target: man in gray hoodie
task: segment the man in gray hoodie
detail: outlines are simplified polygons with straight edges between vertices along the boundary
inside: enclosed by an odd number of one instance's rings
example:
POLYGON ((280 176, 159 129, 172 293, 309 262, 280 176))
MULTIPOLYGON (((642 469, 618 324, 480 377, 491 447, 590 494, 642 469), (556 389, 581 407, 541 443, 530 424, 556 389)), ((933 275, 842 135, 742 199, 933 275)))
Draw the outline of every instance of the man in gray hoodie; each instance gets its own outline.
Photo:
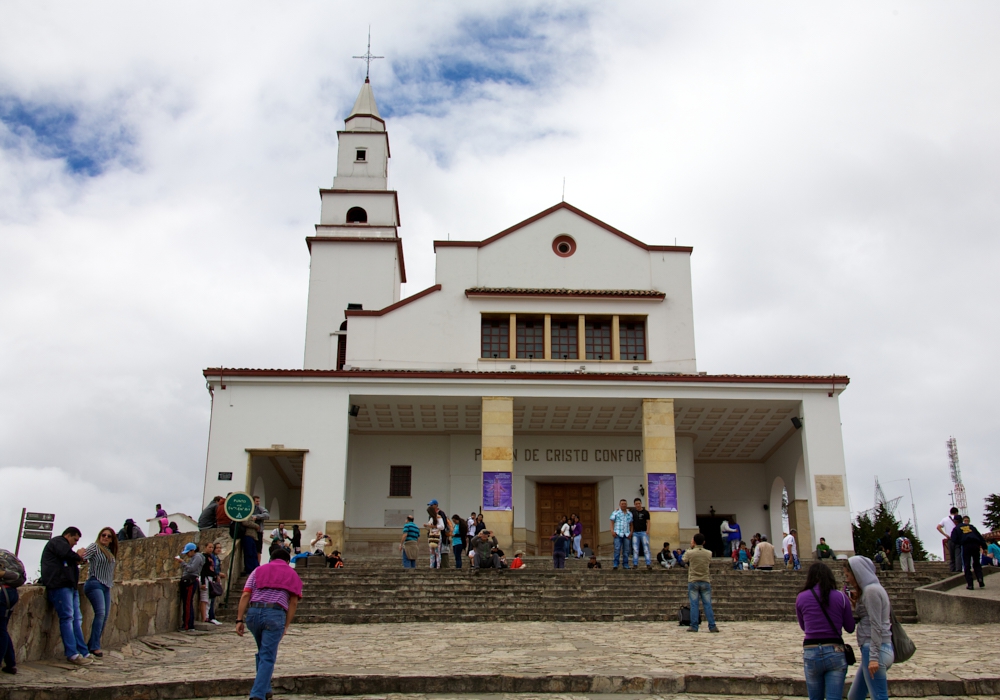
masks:
POLYGON ((855 607, 854 616, 857 623, 856 631, 857 641, 861 650, 861 661, 849 695, 850 699, 864 697, 863 683, 867 688, 867 693, 874 700, 884 700, 888 698, 888 693, 886 672, 895 658, 891 639, 890 604, 888 594, 879 582, 874 562, 864 556, 852 556, 845 567, 845 577, 851 588, 851 600, 855 607))

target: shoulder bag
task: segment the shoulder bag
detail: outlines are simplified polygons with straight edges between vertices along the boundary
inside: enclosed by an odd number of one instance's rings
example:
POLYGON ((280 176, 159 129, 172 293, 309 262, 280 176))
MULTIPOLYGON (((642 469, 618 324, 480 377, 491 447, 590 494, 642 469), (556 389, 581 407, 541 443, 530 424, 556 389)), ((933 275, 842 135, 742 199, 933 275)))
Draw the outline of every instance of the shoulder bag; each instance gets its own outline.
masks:
POLYGON ((891 639, 894 652, 894 662, 897 663, 903 662, 912 657, 916 649, 915 645, 910 638, 897 618, 894 611, 890 605, 891 639))
POLYGON ((843 643, 845 659, 848 666, 853 666, 856 662, 856 657, 852 646, 843 641, 843 638, 838 629, 832 622, 832 620, 826 610, 823 606, 814 589, 810 589, 810 591, 817 602, 822 612, 826 618, 831 628, 837 635, 843 643))

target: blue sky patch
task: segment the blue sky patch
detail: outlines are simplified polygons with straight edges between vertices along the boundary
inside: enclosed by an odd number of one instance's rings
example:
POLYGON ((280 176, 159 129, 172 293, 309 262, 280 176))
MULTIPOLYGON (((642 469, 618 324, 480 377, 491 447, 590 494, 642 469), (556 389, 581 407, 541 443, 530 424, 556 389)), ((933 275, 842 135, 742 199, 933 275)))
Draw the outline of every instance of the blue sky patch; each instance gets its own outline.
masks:
POLYGON ((27 101, 13 95, 0 94, 0 120, 6 127, 8 134, 0 144, 5 149, 22 148, 41 158, 62 160, 68 172, 78 176, 93 177, 100 175, 113 163, 123 160, 135 142, 127 128, 114 116, 89 114, 78 108, 64 104, 27 101))
POLYGON ((587 31, 589 16, 583 12, 552 14, 538 10, 512 13, 496 18, 473 17, 460 22, 454 33, 445 38, 446 43, 436 44, 428 55, 391 61, 394 80, 385 92, 380 91, 379 109, 385 118, 419 114, 439 115, 448 111, 450 104, 478 99, 489 99, 490 89, 499 86, 528 90, 540 90, 549 86, 566 66, 572 65, 581 48, 574 38, 587 31))

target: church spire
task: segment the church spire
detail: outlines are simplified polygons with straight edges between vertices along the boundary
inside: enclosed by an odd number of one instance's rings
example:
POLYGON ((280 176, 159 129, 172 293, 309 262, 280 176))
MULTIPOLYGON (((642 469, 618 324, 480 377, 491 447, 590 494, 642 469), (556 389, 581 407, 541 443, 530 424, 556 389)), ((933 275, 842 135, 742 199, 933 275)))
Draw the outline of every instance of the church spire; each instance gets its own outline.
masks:
POLYGON ((361 89, 348 119, 358 116, 369 116, 380 117, 370 83, 367 76, 361 89))

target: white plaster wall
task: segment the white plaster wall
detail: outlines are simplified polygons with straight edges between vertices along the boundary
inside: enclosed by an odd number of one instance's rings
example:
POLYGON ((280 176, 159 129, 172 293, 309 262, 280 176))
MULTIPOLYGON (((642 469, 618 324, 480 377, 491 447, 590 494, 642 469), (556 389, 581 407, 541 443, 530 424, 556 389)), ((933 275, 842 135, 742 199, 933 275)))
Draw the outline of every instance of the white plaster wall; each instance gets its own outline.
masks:
POLYGON ((744 540, 748 541, 755 532, 767 533, 770 527, 768 513, 762 506, 769 501, 769 486, 766 482, 765 467, 760 464, 715 464, 695 463, 696 514, 707 515, 713 506, 718 514, 735 514, 740 525, 744 540))
MULTIPOLYGON (((817 392, 804 395, 802 403, 802 416, 804 425, 801 430, 804 458, 805 491, 809 494, 809 506, 813 537, 817 540, 810 545, 814 547, 821 535, 834 550, 853 551, 850 507, 847 498, 847 481, 838 396, 828 397, 825 393, 817 392), (845 489, 844 506, 816 506, 815 475, 839 475, 843 478, 845 489)), ((800 493, 797 484, 794 493, 800 493)))
POLYGON ((245 490, 254 486, 247 483, 249 462, 246 449, 269 449, 273 445, 282 445, 286 448, 309 450, 304 459, 301 519, 306 520, 306 533, 325 529, 325 521, 343 520, 347 461, 349 392, 345 387, 329 386, 319 390, 314 386, 299 384, 258 384, 228 383, 225 391, 216 387, 212 410, 210 440, 206 471, 206 493, 208 499, 219 493, 245 490), (232 482, 218 481, 217 472, 233 472, 232 482))
POLYGON ((696 517, 697 513, 694 453, 693 439, 689 437, 680 436, 676 438, 677 472, 677 489, 679 528, 697 528, 696 517))
MULTIPOLYGON (((455 512, 450 501, 450 439, 448 435, 430 436, 402 436, 394 438, 366 435, 352 435, 350 439, 348 477, 348 499, 345 522, 348 527, 363 528, 384 528, 384 510, 413 509, 416 523, 421 524, 427 521, 426 507, 430 500, 437 499, 441 507, 450 515, 455 512), (388 497, 390 465, 408 465, 412 467, 411 498, 388 497)), ((456 504, 460 512, 471 510, 466 505, 456 504)))
MULTIPOLYGON (((609 478, 598 482, 598 511, 597 515, 598 521, 596 527, 598 533, 609 530, 610 524, 609 518, 614 509, 618 507, 618 501, 620 497, 616 495, 614 479, 609 478)), ((596 549, 598 542, 591 543, 592 547, 596 549)))
POLYGON ((359 206, 366 210, 368 218, 368 223, 374 226, 399 226, 396 214, 396 203, 394 193, 390 191, 363 191, 359 190, 347 193, 324 191, 322 195, 321 213, 320 224, 345 224, 347 211, 354 206, 359 206))
POLYGON ((346 317, 344 313, 348 303, 362 303, 365 309, 376 310, 392 305, 399 297, 397 245, 385 242, 316 242, 312 245, 307 316, 304 367, 308 369, 330 369, 336 367, 337 337, 330 334, 339 329, 346 317))
POLYGON ((388 163, 387 146, 387 135, 383 132, 339 132, 337 174, 334 180, 333 189, 359 188, 364 189, 385 190, 387 186, 387 167, 388 163), (355 161, 357 149, 366 149, 366 161, 355 161))
POLYGON ((450 467, 451 481, 450 490, 451 498, 450 503, 456 506, 449 511, 449 515, 457 513, 466 519, 471 511, 479 512, 481 501, 481 466, 474 458, 474 450, 482 444, 479 436, 463 434, 450 436, 450 467))

